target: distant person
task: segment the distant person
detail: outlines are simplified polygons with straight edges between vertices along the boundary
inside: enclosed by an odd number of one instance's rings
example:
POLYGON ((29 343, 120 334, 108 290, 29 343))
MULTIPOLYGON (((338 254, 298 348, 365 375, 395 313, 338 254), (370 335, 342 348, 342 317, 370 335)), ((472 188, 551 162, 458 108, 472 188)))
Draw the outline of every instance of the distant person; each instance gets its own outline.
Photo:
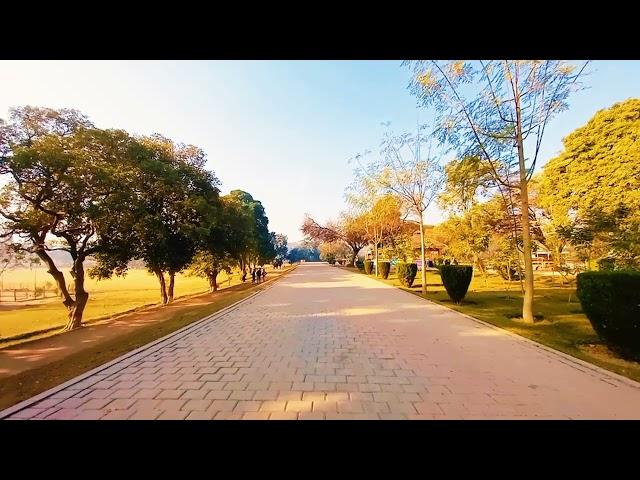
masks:
POLYGON ((429 268, 433 268, 434 267, 434 263, 430 258, 427 263, 427 265, 429 268))
POLYGON ((242 276, 241 279, 243 283, 247 281, 246 280, 247 275, 246 271, 244 271, 242 276))
POLYGON ((256 273, 255 269, 252 269, 251 273, 252 279, 252 283, 255 283, 256 281, 256 273))
POLYGON ((265 280, 267 273, 266 269, 263 269, 262 272, 262 276, 263 280, 265 280))

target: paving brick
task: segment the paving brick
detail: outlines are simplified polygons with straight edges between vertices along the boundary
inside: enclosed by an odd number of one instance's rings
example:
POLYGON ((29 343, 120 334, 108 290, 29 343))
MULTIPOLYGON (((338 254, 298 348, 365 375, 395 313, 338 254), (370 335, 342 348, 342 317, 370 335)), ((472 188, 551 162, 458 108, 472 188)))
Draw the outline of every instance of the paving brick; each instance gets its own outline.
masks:
POLYGON ((210 407, 211 410, 215 410, 229 412, 233 411, 238 401, 234 400, 214 400, 210 407))
POLYGON ((296 412, 271 412, 269 416, 270 421, 271 420, 297 420, 299 415, 309 415, 309 413, 305 413, 305 412, 299 414, 296 412))
POLYGON ((312 401, 301 401, 293 400, 287 402, 285 410, 293 412, 310 412, 312 409, 312 401))
POLYGON ((253 400, 276 400, 278 396, 278 392, 276 391, 264 390, 266 391, 256 391, 253 397, 253 400))
POLYGON ((272 412, 281 412, 285 410, 286 405, 287 401, 263 401, 259 411, 272 412))
POLYGON ((265 420, 269 419, 270 413, 266 412, 248 412, 243 414, 242 419, 245 420, 265 420))

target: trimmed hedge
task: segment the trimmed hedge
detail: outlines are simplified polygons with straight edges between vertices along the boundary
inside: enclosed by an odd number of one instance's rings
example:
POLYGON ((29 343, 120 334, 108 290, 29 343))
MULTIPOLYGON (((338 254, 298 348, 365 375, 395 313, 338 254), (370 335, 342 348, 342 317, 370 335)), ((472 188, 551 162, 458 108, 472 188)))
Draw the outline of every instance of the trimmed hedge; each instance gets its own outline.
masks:
POLYGON ((413 263, 398 263, 396 268, 397 270, 397 277, 401 284, 406 287, 411 287, 415 279, 417 272, 417 264, 413 263))
POLYGON ((387 279, 389 275, 390 271, 390 262, 386 261, 381 261, 380 263, 379 261, 378 274, 383 277, 381 278, 387 279))
POLYGON ((364 261, 364 270, 366 274, 371 274, 373 270, 373 262, 370 260, 368 259, 364 261))
POLYGON ((362 260, 357 260, 356 262, 356 266, 360 271, 364 270, 364 262, 360 261, 362 260))
POLYGON ((634 271, 596 271, 580 273, 577 277, 577 294, 583 310, 600 338, 611 348, 625 358, 640 361, 640 272, 634 271))
POLYGON ((472 279, 473 271, 473 267, 468 265, 442 265, 438 267, 439 269, 441 278, 448 295, 456 304, 460 304, 461 300, 465 297, 472 279))

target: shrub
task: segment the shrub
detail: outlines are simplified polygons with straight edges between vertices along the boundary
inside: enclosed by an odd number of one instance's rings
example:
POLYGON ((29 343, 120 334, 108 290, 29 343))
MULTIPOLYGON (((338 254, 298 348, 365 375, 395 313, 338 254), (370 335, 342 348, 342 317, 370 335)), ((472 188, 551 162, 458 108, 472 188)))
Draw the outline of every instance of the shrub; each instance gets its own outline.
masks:
POLYGON ((356 262, 356 266, 360 271, 364 270, 364 262, 360 260, 357 260, 356 262))
POLYGON ((600 338, 623 357, 635 360, 640 360, 640 272, 634 271, 594 271, 577 274, 577 294, 583 310, 600 338))
POLYGON ((440 265, 439 269, 442 281, 448 295, 456 304, 460 304, 461 300, 465 297, 472 278, 473 267, 468 265, 440 265))
POLYGON ((390 271, 390 262, 386 261, 381 261, 383 262, 379 262, 379 266, 378 271, 379 275, 383 277, 381 278, 387 279, 389 275, 390 271))
POLYGON ((364 270, 366 274, 371 274, 373 269, 373 262, 370 260, 368 259, 364 261, 364 270))
POLYGON ((403 286, 410 287, 412 286, 416 276, 417 272, 417 264, 413 263, 398 263, 396 269, 397 267, 397 276, 400 282, 403 286))

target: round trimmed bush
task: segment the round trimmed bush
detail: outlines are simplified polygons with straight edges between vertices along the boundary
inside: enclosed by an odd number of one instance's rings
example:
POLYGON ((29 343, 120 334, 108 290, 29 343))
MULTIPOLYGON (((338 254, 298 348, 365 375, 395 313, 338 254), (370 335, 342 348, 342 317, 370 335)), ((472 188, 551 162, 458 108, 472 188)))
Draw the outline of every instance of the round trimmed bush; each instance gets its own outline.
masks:
POLYGON ((366 274, 371 274, 373 270, 373 262, 369 259, 368 259, 364 261, 364 270, 366 274))
POLYGON ((472 279, 473 267, 468 265, 442 265, 438 267, 440 272, 441 278, 448 295, 456 304, 459 304, 465 296, 472 279))
POLYGON ((577 277, 577 294, 583 310, 600 338, 611 348, 625 358, 640 361, 640 271, 594 271, 580 273, 577 277))
POLYGON ((417 272, 417 264, 413 263, 398 263, 396 268, 397 274, 398 279, 403 286, 408 287, 412 286, 416 276, 417 272))
POLYGON ((382 278, 387 279, 389 275, 390 271, 390 266, 391 266, 390 262, 386 261, 380 261, 379 264, 378 272, 381 277, 382 275, 382 278))
POLYGON ((364 262, 360 260, 357 260, 356 262, 356 266, 360 271, 364 270, 364 262))

